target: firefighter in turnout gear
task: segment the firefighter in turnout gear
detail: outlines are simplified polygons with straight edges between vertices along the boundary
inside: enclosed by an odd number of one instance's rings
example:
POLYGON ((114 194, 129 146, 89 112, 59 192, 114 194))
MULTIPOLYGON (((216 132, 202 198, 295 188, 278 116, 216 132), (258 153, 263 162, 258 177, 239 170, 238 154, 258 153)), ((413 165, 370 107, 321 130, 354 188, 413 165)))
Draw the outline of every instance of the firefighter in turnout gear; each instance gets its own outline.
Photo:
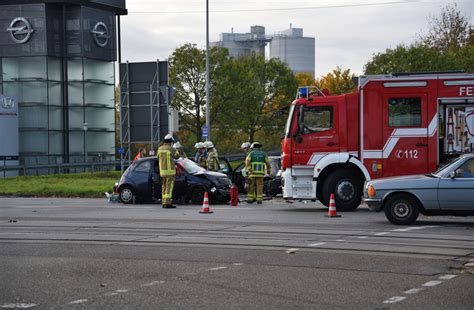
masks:
POLYGON ((265 172, 270 175, 271 169, 270 162, 266 153, 260 149, 262 146, 262 144, 258 142, 254 142, 251 146, 252 150, 246 158, 245 165, 246 169, 251 180, 249 190, 247 194, 247 202, 252 203, 256 200, 258 204, 261 204, 263 200, 263 187, 265 172))
POLYGON ((188 158, 186 154, 183 150, 182 146, 179 141, 175 143, 174 142, 173 146, 176 150, 178 153, 179 157, 184 158, 188 158))
MULTIPOLYGON (((251 180, 249 177, 249 175, 247 169, 243 169, 242 172, 243 177, 245 178, 245 184, 244 188, 248 193, 251 186, 251 180)), ((244 163, 245 165, 245 160, 246 158, 249 154, 251 150, 251 146, 250 142, 244 142, 243 144, 242 142, 241 148, 245 154, 244 163)))
POLYGON ((176 171, 175 166, 174 159, 179 158, 179 153, 172 146, 174 139, 171 134, 167 134, 164 138, 162 146, 159 147, 157 156, 159 165, 160 174, 162 181, 162 207, 165 208, 177 208, 172 205, 172 194, 173 190, 176 171))
POLYGON ((207 169, 213 171, 218 171, 220 167, 219 168, 219 163, 218 154, 215 148, 214 149, 214 145, 211 141, 207 141, 206 140, 205 145, 207 149, 207 169))

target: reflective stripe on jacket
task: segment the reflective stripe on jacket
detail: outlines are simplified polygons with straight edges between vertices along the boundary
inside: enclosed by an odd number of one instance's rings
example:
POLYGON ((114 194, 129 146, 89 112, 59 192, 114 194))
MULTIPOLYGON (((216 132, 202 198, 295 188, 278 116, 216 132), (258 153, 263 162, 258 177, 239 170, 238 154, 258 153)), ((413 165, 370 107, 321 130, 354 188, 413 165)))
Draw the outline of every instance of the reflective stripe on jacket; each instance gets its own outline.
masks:
POLYGON ((157 156, 159 164, 160 176, 174 176, 176 173, 174 161, 174 159, 178 157, 178 153, 177 152, 174 148, 167 144, 165 144, 160 147, 159 147, 157 156))
POLYGON ((265 171, 271 170, 270 169, 270 163, 267 154, 263 151, 257 149, 250 152, 246 159, 245 164, 246 168, 249 173, 250 176, 255 176, 262 177, 265 175, 265 171))

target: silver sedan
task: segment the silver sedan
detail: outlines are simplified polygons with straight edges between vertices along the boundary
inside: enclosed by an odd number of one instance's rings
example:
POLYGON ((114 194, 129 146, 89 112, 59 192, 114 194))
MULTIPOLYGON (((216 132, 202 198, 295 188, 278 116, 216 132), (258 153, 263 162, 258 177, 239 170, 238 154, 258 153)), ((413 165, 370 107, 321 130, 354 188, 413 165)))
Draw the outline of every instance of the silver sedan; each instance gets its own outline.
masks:
POLYGON ((420 213, 427 215, 474 215, 474 153, 460 157, 444 167, 433 173, 425 175, 417 175, 387 178, 383 178, 366 182, 364 189, 364 200, 371 210, 379 212, 383 210, 388 220, 394 224, 401 225, 408 225, 414 223, 420 213))

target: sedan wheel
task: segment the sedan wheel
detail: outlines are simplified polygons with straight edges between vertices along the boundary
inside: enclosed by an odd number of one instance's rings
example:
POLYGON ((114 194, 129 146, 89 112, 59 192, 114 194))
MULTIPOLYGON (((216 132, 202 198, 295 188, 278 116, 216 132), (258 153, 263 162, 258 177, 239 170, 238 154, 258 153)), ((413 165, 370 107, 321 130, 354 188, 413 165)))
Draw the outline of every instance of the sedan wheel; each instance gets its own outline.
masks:
POLYGON ((130 204, 133 202, 134 198, 134 194, 132 189, 128 186, 125 186, 120 189, 120 193, 119 196, 121 201, 125 204, 130 204))
POLYGON ((388 199, 388 201, 384 205, 384 211, 387 218, 391 223, 398 225, 409 225, 415 222, 419 214, 419 203, 412 197, 406 194, 396 194, 388 199))

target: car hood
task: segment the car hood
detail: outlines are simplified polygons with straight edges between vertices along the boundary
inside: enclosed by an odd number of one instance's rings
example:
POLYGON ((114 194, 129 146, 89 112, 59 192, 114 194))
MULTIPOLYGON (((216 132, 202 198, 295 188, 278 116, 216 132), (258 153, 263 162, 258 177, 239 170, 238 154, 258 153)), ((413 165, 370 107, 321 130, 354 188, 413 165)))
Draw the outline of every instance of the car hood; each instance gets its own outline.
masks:
POLYGON ((193 173, 193 175, 204 175, 216 178, 227 177, 227 175, 223 173, 211 171, 201 171, 193 173))
POLYGON ((439 183, 439 178, 431 175, 411 175, 407 176, 403 176, 382 178, 370 181, 370 183, 377 189, 402 189, 425 188, 430 188, 437 187, 438 181, 439 183))

